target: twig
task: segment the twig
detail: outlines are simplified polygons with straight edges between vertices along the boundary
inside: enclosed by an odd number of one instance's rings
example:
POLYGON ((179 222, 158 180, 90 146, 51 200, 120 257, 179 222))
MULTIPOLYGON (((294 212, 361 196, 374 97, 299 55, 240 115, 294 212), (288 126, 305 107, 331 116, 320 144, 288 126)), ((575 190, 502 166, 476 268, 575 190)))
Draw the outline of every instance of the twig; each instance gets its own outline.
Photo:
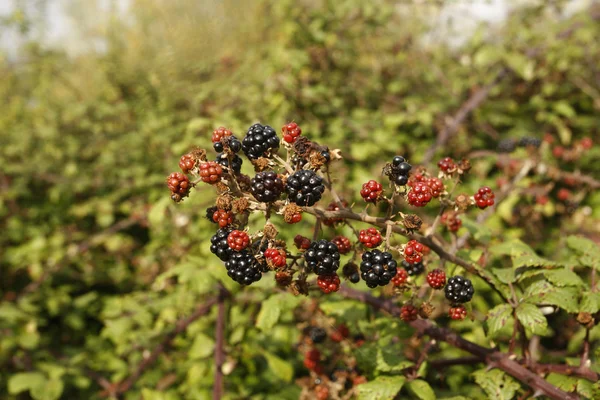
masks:
POLYGON ((226 315, 225 304, 225 300, 227 296, 227 293, 223 287, 221 287, 218 302, 218 310, 215 335, 216 335, 215 353, 214 357, 215 361, 215 370, 213 392, 213 400, 220 400, 224 391, 222 366, 225 358, 224 350, 225 334, 224 336, 226 315))
POLYGON ((428 362, 430 367, 433 369, 438 369, 452 366, 457 365, 469 365, 482 363, 485 361, 479 357, 475 356, 471 356, 467 357, 462 357, 450 359, 444 359, 432 360, 428 362))

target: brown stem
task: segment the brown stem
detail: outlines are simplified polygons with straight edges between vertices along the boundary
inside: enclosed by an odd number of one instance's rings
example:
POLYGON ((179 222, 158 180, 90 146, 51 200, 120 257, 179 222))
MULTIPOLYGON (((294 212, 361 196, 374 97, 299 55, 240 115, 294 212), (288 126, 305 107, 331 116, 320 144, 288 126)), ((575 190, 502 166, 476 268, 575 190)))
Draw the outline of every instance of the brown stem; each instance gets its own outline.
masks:
POLYGON ((443 359, 433 360, 429 361, 429 365, 433 370, 452 366, 457 365, 470 365, 482 363, 485 361, 479 357, 475 356, 468 356, 466 357, 462 357, 450 359, 443 359))
POLYGON ((215 361, 215 370, 213 390, 213 400, 221 400, 224 391, 222 366, 224 362, 225 356, 224 348, 225 342, 225 321, 226 317, 225 300, 227 296, 227 293, 224 288, 221 288, 218 300, 218 310, 215 335, 216 336, 215 353, 214 357, 215 361))
MULTIPOLYGON (((547 382, 541 377, 526 368, 510 358, 507 354, 491 349, 480 346, 463 338, 458 334, 449 329, 435 326, 431 321, 425 320, 416 320, 409 324, 421 334, 427 335, 431 338, 446 342, 451 345, 468 352, 484 360, 489 367, 494 367, 502 370, 537 391, 544 394, 552 399, 559 400, 577 400, 578 396, 564 391, 547 382)), ((375 297, 368 293, 345 287, 342 287, 338 293, 345 297, 363 302, 369 305, 383 310, 393 315, 400 316, 400 308, 390 299, 383 299, 375 297)))

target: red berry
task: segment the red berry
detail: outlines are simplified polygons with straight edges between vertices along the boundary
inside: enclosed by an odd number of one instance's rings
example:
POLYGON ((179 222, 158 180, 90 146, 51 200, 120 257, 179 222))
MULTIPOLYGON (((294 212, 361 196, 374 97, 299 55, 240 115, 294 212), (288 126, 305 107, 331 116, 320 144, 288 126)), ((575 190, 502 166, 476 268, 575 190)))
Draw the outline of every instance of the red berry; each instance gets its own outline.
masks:
POLYGON ((340 342, 347 338, 349 336, 350 332, 347 326, 341 323, 331 335, 331 339, 335 342, 340 342))
POLYGON ((212 161, 208 162, 205 162, 200 165, 200 169, 199 174, 203 182, 209 183, 211 184, 215 183, 219 181, 223 171, 222 167, 219 163, 212 161))
POLYGON ((403 321, 408 322, 416 320, 418 316, 418 312, 417 308, 410 304, 403 305, 400 311, 400 317, 403 321))
POLYGON ((407 196, 408 203, 416 207, 423 207, 430 202, 433 196, 432 191, 428 184, 424 182, 416 182, 407 196))
POLYGON ((326 386, 320 385, 315 388, 315 395, 317 400, 327 400, 329 397, 329 390, 326 386))
POLYGON ((294 239, 294 243, 296 247, 300 250, 306 250, 310 247, 311 243, 311 240, 301 235, 296 235, 294 239))
POLYGON ((558 191, 557 196, 557 198, 561 201, 566 201, 570 198, 572 194, 568 189, 562 188, 558 191))
POLYGON ((340 254, 346 254, 350 252, 352 248, 352 245, 350 241, 347 237, 339 235, 340 236, 333 237, 332 242, 337 245, 340 254))
POLYGON ((404 257, 407 262, 413 264, 422 262, 422 258, 424 246, 420 243, 415 240, 411 240, 405 245, 404 252, 404 257))
POLYGON ((487 187, 481 187, 478 191, 474 196, 475 202, 480 209, 484 209, 490 206, 494 206, 494 200, 495 196, 491 189, 491 188, 487 187))
POLYGON ((312 349, 306 353, 304 359, 303 363, 306 368, 317 373, 322 373, 322 367, 320 364, 321 355, 318 349, 312 349))
POLYGON ((168 187, 175 196, 176 194, 180 198, 188 196, 191 187, 191 183, 188 177, 182 173, 174 172, 169 175, 167 179, 167 183, 168 187))
POLYGON ((374 180, 370 180, 370 181, 362 185, 362 189, 360 192, 361 195, 366 202, 370 202, 375 203, 379 200, 382 195, 383 191, 383 186, 379 183, 374 180))
POLYGON ((228 236, 227 241, 230 248, 236 251, 241 251, 247 247, 250 243, 250 239, 247 233, 243 231, 237 230, 233 230, 228 236))
POLYGON ((417 185, 416 184, 420 182, 425 183, 428 178, 423 174, 423 171, 424 170, 420 169, 411 174, 411 175, 407 183, 407 187, 413 188, 417 185))
POLYGON ((285 250, 281 249, 273 248, 269 248, 264 251, 265 258, 269 264, 276 268, 280 268, 285 266, 287 261, 286 258, 286 254, 285 250))
MULTIPOLYGON (((322 223, 327 226, 333 226, 338 223, 344 222, 343 218, 326 218, 322 220, 322 223)), ((326 210, 329 211, 338 211, 340 210, 340 206, 335 202, 331 202, 328 206, 326 210)), ((348 207, 348 203, 342 199, 341 203, 344 208, 348 207)))
POLYGON ((593 142, 591 138, 589 137, 585 137, 581 139, 579 143, 583 149, 588 150, 592 148, 593 146, 593 142))
POLYGON ((545 205, 548 203, 549 199, 547 196, 543 195, 537 195, 535 199, 537 204, 541 205, 545 205))
POLYGON ((285 141, 290 144, 295 142, 297 138, 301 135, 302 131, 300 127, 294 122, 290 122, 282 127, 283 137, 284 141, 285 141))
POLYGON ((452 174, 457 168, 455 163, 453 159, 449 157, 444 158, 438 162, 438 166, 441 171, 447 174, 452 174))
POLYGON ((179 166, 183 172, 187 174, 188 173, 192 170, 193 170, 196 165, 196 161, 195 157, 191 154, 186 154, 180 157, 179 166))
POLYGON ((462 225, 462 221, 455 212, 451 211, 443 214, 441 218, 441 222, 446 226, 449 231, 454 232, 458 231, 462 225))
POLYGON ((227 129, 224 127, 219 127, 219 128, 213 131, 212 138, 212 143, 215 143, 220 142, 223 137, 227 137, 232 135, 232 132, 227 129))
POLYGON ((213 215, 213 221, 219 224, 220 227, 223 228, 233 223, 233 214, 230 212, 223 210, 216 210, 213 215))
POLYGON ((405 284, 407 282, 408 278, 408 274, 405 268, 397 268, 397 272, 395 276, 392 278, 391 282, 392 282, 394 286, 401 286, 405 284))
POLYGON ((561 158, 564 154, 565 151, 564 147, 560 146, 556 146, 552 149, 552 153, 555 158, 561 158))
POLYGON ((336 274, 332 275, 320 275, 317 279, 317 283, 320 288, 324 293, 328 294, 332 292, 336 292, 339 290, 340 282, 339 276, 336 274))
POLYGON ((445 286, 446 282, 446 276, 445 272, 440 269, 436 269, 428 273, 426 279, 430 287, 434 289, 441 289, 445 286))
POLYGON ((462 320, 466 317, 467 313, 467 311, 464 305, 457 305, 459 306, 451 307, 449 310, 449 315, 451 319, 456 320, 462 320))
POLYGON ((359 240, 365 247, 370 248, 374 248, 378 246, 382 243, 383 239, 379 231, 375 228, 368 228, 359 232, 359 240))
POLYGON ((429 177, 426 181, 427 185, 430 187, 431 191, 431 195, 435 198, 437 198, 441 196, 445 189, 445 187, 441 179, 434 177, 430 178, 429 177))

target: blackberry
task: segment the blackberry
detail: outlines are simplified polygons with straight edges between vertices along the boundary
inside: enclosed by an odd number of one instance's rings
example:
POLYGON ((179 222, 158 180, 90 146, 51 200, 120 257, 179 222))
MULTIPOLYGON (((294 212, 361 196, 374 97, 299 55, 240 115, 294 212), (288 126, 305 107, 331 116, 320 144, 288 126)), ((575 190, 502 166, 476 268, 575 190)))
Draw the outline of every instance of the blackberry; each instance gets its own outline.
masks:
POLYGON ((498 144, 497 147, 497 151, 501 153, 510 153, 514 151, 516 149, 517 143, 514 139, 510 138, 506 139, 502 139, 498 144))
POLYGON ((278 199, 284 189, 284 185, 280 177, 274 171, 266 171, 257 174, 251 181, 251 193, 258 201, 267 203, 272 202, 278 199))
POLYGON ((312 342, 316 344, 324 342, 327 338, 327 334, 326 330, 320 327, 311 327, 309 331, 309 336, 312 342))
POLYGON ((389 252, 382 252, 379 250, 374 250, 363 253, 362 257, 362 261, 360 265, 361 277, 366 283, 368 287, 373 288, 386 285, 397 275, 397 264, 389 252))
POLYGON ((317 283, 320 289, 326 294, 338 291, 340 286, 340 280, 337 274, 331 275, 322 275, 317 278, 317 283))
POLYGON ((233 136, 229 136, 222 138, 220 142, 213 143, 213 147, 216 152, 220 153, 224 151, 226 145, 230 150, 235 153, 239 152, 242 148, 242 144, 237 137, 233 136))
POLYGON ((428 273, 426 279, 430 287, 434 289, 441 289, 445 286, 446 280, 446 276, 444 272, 440 269, 436 269, 428 273))
MULTIPOLYGON (((239 174, 241 171, 241 169, 243 161, 238 155, 233 155, 232 158, 232 168, 234 173, 239 174)), ((220 164, 220 165, 224 167, 229 168, 229 160, 227 155, 223 153, 221 153, 217 155, 216 162, 220 164)))
POLYGON ((245 251, 238 252, 231 255, 229 260, 225 262, 225 268, 226 266, 228 276, 241 285, 249 285, 261 279, 262 275, 260 271, 258 263, 254 257, 249 252, 245 251))
POLYGON ((213 220, 214 213, 217 211, 217 207, 215 206, 213 206, 206 209, 206 213, 205 217, 211 222, 214 223, 218 223, 218 222, 213 220))
POLYGON ((300 206, 313 206, 316 202, 320 200, 325 189, 322 178, 313 171, 309 170, 303 170, 293 173, 287 180, 286 190, 289 200, 300 206))
POLYGON ((521 137, 518 142, 518 146, 523 147, 530 147, 539 148, 541 144, 542 141, 540 139, 531 137, 521 137))
POLYGON ((402 260, 402 267, 405 269, 409 276, 413 276, 418 275, 424 272, 425 268, 422 262, 412 263, 410 263, 404 260, 403 262, 402 260))
POLYGON ((219 229, 211 238, 211 242, 210 251, 218 257, 223 261, 228 261, 234 252, 229 246, 228 241, 228 237, 231 232, 231 229, 219 229))
POLYGON ((268 150, 279 148, 279 139, 274 129, 268 125, 254 124, 249 128, 247 133, 242 142, 242 149, 249 159, 256 159, 263 156, 268 150))
POLYGON ((339 267, 340 259, 340 254, 337 246, 333 243, 323 239, 313 242, 305 253, 304 257, 309 268, 317 275, 333 275, 339 267))
POLYGON ((403 321, 408 322, 415 321, 418 317, 418 312, 417 308, 410 304, 406 304, 406 305, 401 306, 400 317, 403 321))
POLYGON ((449 309, 449 315, 451 319, 456 320, 462 320, 466 318, 467 312, 466 308, 462 305, 458 305, 449 309))
POLYGON ((395 156, 393 159, 391 164, 387 164, 384 170, 384 174, 387 175, 392 182, 399 186, 403 186, 407 184, 408 180, 408 176, 412 166, 406 161, 404 157, 400 156, 395 156))
POLYGON ((445 297, 454 304, 457 304, 469 302, 472 298, 474 294, 474 289, 472 284, 470 280, 461 276, 454 276, 449 279, 445 288, 445 297))

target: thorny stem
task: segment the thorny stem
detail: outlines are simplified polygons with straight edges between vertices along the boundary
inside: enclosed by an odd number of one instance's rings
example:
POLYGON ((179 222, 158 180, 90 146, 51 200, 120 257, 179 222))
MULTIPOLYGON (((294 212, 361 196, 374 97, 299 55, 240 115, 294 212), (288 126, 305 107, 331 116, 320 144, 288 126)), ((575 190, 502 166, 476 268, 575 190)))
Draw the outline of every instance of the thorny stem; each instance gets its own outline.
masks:
POLYGON ((293 174, 294 172, 294 170, 288 162, 284 160, 276 154, 272 154, 272 157, 278 161, 286 170, 288 173, 293 174))

